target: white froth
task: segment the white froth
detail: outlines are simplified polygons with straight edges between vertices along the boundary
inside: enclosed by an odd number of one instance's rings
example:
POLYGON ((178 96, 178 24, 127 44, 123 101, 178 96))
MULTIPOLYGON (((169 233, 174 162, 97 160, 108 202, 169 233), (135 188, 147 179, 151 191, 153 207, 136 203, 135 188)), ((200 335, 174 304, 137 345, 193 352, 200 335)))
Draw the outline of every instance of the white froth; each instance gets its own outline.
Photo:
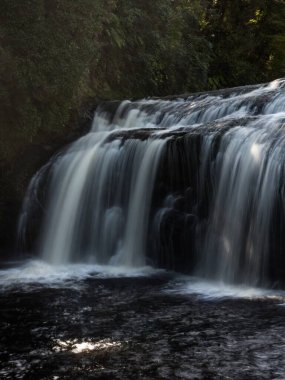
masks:
POLYGON ((51 265, 43 261, 35 260, 31 260, 12 268, 0 270, 0 286, 2 290, 12 287, 22 286, 31 284, 36 285, 44 285, 53 287, 55 286, 80 287, 80 282, 88 277, 97 278, 122 277, 138 277, 151 275, 159 271, 147 266, 139 268, 132 268, 120 266, 84 264, 73 264, 57 266, 51 265))
POLYGON ((285 291, 279 290, 267 289, 255 287, 251 287, 244 285, 230 285, 219 281, 205 281, 192 277, 185 277, 175 283, 173 287, 170 287, 167 292, 175 293, 185 295, 197 295, 199 298, 207 300, 215 300, 229 298, 241 299, 256 300, 272 300, 279 301, 285 305, 285 291))

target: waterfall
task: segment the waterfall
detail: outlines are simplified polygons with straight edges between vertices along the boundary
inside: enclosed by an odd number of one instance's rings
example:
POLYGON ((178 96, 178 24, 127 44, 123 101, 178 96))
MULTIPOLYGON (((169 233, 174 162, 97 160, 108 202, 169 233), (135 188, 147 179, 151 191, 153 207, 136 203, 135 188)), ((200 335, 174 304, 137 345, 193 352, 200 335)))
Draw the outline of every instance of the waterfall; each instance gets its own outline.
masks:
POLYGON ((50 161, 46 170, 41 170, 32 181, 25 200, 19 226, 20 235, 24 238, 30 220, 34 220, 35 196, 41 185, 45 187, 47 193, 42 206, 45 210, 37 240, 37 249, 43 259, 53 264, 60 264, 78 261, 134 267, 143 266, 150 262, 156 266, 187 272, 231 283, 263 284, 267 281, 285 281, 285 168, 285 80, 278 80, 268 84, 174 98, 102 103, 96 110, 90 132, 78 140, 50 161))
POLYGON ((45 260, 53 264, 61 264, 84 258, 88 261, 103 264, 113 263, 117 265, 134 266, 145 266, 145 236, 147 232, 148 220, 152 191, 158 162, 166 140, 158 139, 155 132, 151 133, 146 140, 129 139, 125 140, 113 134, 118 130, 122 133, 143 123, 144 119, 138 110, 131 110, 125 120, 120 120, 120 113, 124 111, 125 104, 121 104, 114 118, 117 122, 108 122, 103 115, 96 114, 91 132, 76 142, 60 157, 54 165, 50 187, 50 194, 40 248, 40 253, 45 260))
POLYGON ((266 269, 269 263, 271 224, 274 211, 278 197, 283 198, 284 207, 285 143, 284 128, 279 127, 285 122, 284 114, 268 115, 252 122, 246 128, 236 127, 232 129, 224 135, 221 142, 220 151, 214 164, 217 187, 213 200, 210 216, 204 251, 205 258, 202 267, 205 275, 231 282, 243 280, 252 284, 258 283, 266 277, 266 269))

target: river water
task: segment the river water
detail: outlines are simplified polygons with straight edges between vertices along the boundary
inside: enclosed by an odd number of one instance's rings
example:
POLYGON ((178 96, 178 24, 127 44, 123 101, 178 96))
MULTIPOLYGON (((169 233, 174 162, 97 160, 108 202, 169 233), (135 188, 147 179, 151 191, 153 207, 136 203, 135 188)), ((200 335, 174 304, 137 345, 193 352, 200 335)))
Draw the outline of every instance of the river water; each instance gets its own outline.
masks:
POLYGON ((1 269, 0 280, 2 291, 0 295, 1 325, 0 366, 0 378, 7 379, 219 379, 285 379, 285 293, 281 291, 229 286, 219 283, 208 283, 195 278, 146 267, 140 270, 128 270, 122 268, 76 265, 55 268, 39 261, 30 261, 1 269))

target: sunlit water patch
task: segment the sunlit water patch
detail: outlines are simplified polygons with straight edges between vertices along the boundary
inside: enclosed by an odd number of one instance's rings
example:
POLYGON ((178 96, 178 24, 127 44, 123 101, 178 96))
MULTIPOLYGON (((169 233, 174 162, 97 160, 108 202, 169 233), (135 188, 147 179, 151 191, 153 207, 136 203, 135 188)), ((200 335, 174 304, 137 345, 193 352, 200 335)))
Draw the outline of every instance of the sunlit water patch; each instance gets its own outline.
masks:
POLYGON ((76 340, 67 340, 65 341, 57 339, 53 348, 54 351, 57 352, 68 351, 77 354, 93 351, 101 351, 103 350, 108 351, 120 348, 122 346, 122 342, 118 341, 113 341, 109 339, 105 339, 97 341, 87 341, 79 342, 75 339, 76 340))

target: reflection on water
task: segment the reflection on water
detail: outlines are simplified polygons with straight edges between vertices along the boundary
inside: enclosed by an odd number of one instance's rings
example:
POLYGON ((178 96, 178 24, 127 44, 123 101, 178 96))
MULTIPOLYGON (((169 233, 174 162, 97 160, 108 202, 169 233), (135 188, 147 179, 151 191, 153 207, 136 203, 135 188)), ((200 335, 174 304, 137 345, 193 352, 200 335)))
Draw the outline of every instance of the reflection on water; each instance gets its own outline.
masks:
POLYGON ((107 350, 114 349, 118 348, 122 346, 122 343, 118 341, 110 341, 109 339, 105 339, 95 342, 90 341, 86 341, 79 343, 75 340, 69 340, 63 341, 59 339, 55 341, 55 345, 52 349, 56 352, 67 351, 78 354, 78 353, 94 351, 95 350, 107 350))
POLYGON ((200 280, 160 271, 147 275, 118 275, 88 271, 79 266, 76 278, 76 266, 65 269, 65 281, 59 282, 61 269, 49 269, 44 283, 44 276, 39 269, 38 283, 35 274, 27 283, 27 273, 31 273, 31 262, 21 267, 2 270, 0 276, 6 287, 0 294, 0 378, 7 379, 136 379, 253 379, 284 379, 285 347, 285 307, 279 307, 284 298, 282 292, 230 287, 215 283, 204 283, 200 280), (19 276, 16 283, 17 272, 19 276))

